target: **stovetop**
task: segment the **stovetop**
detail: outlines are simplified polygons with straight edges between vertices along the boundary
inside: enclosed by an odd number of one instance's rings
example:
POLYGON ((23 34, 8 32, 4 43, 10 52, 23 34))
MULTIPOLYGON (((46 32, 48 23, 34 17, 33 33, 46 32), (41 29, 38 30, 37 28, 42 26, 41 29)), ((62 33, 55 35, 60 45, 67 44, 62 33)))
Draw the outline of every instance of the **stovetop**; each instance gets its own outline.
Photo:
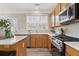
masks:
POLYGON ((74 41, 79 41, 79 38, 76 38, 64 35, 59 35, 61 36, 56 36, 54 37, 64 42, 67 41, 76 42, 74 41))

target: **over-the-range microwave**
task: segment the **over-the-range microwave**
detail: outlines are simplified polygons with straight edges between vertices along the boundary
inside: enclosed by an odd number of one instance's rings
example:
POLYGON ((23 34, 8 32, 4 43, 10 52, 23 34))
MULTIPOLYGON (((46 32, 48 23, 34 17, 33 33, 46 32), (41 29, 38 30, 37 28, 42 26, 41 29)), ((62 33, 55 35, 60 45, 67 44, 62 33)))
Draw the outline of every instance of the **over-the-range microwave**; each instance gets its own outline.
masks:
POLYGON ((71 4, 68 8, 66 8, 61 12, 59 14, 59 21, 60 23, 64 23, 69 21, 73 21, 74 20, 79 19, 79 3, 75 3, 71 4))

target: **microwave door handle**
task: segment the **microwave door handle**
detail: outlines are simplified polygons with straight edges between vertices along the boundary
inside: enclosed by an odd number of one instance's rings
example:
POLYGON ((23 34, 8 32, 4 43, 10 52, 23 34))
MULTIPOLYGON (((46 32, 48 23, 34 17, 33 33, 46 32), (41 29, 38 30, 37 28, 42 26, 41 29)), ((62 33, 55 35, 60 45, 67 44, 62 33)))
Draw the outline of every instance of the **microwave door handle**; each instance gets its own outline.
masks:
POLYGON ((69 15, 69 9, 67 9, 67 14, 68 20, 70 16, 69 15))

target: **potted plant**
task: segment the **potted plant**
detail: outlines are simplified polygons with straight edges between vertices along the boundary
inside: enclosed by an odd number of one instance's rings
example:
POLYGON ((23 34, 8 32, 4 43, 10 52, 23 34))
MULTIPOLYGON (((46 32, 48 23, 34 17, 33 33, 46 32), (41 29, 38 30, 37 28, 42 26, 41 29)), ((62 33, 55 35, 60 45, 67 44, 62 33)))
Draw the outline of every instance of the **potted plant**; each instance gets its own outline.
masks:
POLYGON ((11 24, 9 20, 10 19, 0 19, 0 27, 4 29, 5 37, 8 37, 6 38, 11 37, 11 25, 10 27, 11 24))

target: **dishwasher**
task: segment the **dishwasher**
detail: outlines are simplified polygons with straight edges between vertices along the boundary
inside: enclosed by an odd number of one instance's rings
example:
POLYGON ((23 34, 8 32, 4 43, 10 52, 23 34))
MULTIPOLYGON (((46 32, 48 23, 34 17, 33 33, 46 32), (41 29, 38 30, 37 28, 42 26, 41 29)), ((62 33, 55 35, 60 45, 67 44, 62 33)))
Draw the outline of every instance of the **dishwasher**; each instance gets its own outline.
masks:
POLYGON ((27 48, 30 48, 30 33, 26 34, 27 38, 27 48))

